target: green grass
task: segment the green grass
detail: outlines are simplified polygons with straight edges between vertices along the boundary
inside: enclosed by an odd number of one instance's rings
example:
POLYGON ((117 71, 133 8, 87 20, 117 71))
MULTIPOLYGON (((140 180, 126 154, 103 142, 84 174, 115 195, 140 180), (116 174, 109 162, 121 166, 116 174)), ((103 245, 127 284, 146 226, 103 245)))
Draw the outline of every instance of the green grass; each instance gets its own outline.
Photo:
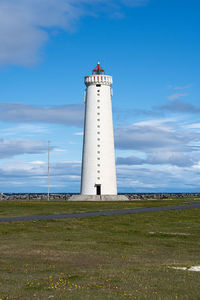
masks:
MULTIPOLYGON (((104 216, 79 219, 73 219, 48 221, 0 223, 0 298, 17 300, 40 299, 73 300, 128 299, 181 299, 195 300, 199 299, 199 291, 200 273, 172 269, 173 266, 187 266, 200 265, 200 220, 199 215, 200 209, 193 209, 189 210, 134 214, 109 217, 104 216)), ((59 206, 63 206, 66 212, 73 210, 83 211, 122 208, 127 208, 130 203, 53 203, 49 202, 50 208, 43 208, 42 213, 51 212, 56 208, 56 212, 64 212, 59 206)), ((31 203, 28 211, 16 203, 11 215, 18 215, 22 212, 30 214, 38 214, 38 208, 41 204, 31 203)), ((9 215, 10 203, 4 202, 1 206, 2 215, 9 215)), ((151 203, 162 205, 158 202, 142 201, 137 206, 149 207, 151 203)))
POLYGON ((163 206, 176 205, 189 204, 195 202, 195 199, 176 199, 172 200, 138 200, 126 202, 78 202, 56 201, 0 201, 0 218, 3 217, 21 216, 38 215, 53 214, 72 213, 107 210, 120 209, 135 208, 144 207, 163 206))

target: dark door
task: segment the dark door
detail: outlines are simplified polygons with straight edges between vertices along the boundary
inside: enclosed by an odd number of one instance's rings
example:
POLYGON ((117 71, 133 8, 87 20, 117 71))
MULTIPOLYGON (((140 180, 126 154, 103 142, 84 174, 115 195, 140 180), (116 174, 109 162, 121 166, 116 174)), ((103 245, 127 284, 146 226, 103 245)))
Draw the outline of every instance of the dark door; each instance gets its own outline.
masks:
POLYGON ((101 195, 101 185, 96 185, 96 193, 97 195, 101 195))

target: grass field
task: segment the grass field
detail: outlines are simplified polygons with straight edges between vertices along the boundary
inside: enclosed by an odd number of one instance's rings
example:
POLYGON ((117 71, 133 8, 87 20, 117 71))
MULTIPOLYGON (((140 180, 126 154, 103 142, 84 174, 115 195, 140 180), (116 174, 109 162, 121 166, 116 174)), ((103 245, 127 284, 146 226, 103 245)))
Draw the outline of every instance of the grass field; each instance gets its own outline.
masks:
MULTIPOLYGON (((72 299, 76 300, 121 299, 184 299, 195 300, 200 299, 200 272, 193 272, 173 269, 172 267, 187 267, 200 265, 200 209, 137 214, 131 215, 93 217, 89 218, 46 221, 36 221, 5 223, 0 223, 0 299, 17 300, 39 299, 43 300, 50 299, 72 299)), ((110 203, 31 202, 0 202, 0 217, 7 216, 32 215, 55 213, 62 213, 136 207, 145 207, 171 205, 177 204, 176 200, 169 200, 155 201, 114 202, 110 203)), ((177 203, 183 204, 191 201, 185 200, 177 203)))
POLYGON ((188 204, 193 203, 200 200, 194 198, 190 199, 159 200, 138 200, 126 202, 79 202, 57 201, 22 201, 0 201, 0 217, 24 216, 31 215, 59 214, 66 213, 77 213, 82 212, 97 211, 119 209, 137 208, 146 207, 163 206, 188 204))

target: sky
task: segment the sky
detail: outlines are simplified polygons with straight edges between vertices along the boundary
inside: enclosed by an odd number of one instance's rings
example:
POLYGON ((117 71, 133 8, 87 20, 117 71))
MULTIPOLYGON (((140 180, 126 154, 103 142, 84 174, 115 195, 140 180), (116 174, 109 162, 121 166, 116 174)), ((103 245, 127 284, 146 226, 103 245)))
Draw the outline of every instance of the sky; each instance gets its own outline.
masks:
POLYGON ((99 60, 107 75, 113 75, 113 87, 114 95, 112 99, 115 139, 118 192, 122 193, 129 192, 200 192, 200 68, 200 20, 199 16, 200 2, 195 0, 10 0, 0 0, 0 182, 0 192, 47 192, 47 183, 48 141, 50 141, 50 192, 64 192, 79 193, 80 189, 84 110, 84 76, 89 75, 99 60))

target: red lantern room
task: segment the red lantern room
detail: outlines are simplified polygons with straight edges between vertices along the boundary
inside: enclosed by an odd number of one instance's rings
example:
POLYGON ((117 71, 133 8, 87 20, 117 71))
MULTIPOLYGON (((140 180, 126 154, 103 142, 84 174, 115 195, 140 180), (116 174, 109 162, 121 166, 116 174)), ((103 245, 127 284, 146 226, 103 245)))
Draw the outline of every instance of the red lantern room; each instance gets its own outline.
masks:
POLYGON ((104 71, 101 67, 99 61, 95 69, 93 69, 92 74, 98 75, 103 74, 104 76, 104 71))

